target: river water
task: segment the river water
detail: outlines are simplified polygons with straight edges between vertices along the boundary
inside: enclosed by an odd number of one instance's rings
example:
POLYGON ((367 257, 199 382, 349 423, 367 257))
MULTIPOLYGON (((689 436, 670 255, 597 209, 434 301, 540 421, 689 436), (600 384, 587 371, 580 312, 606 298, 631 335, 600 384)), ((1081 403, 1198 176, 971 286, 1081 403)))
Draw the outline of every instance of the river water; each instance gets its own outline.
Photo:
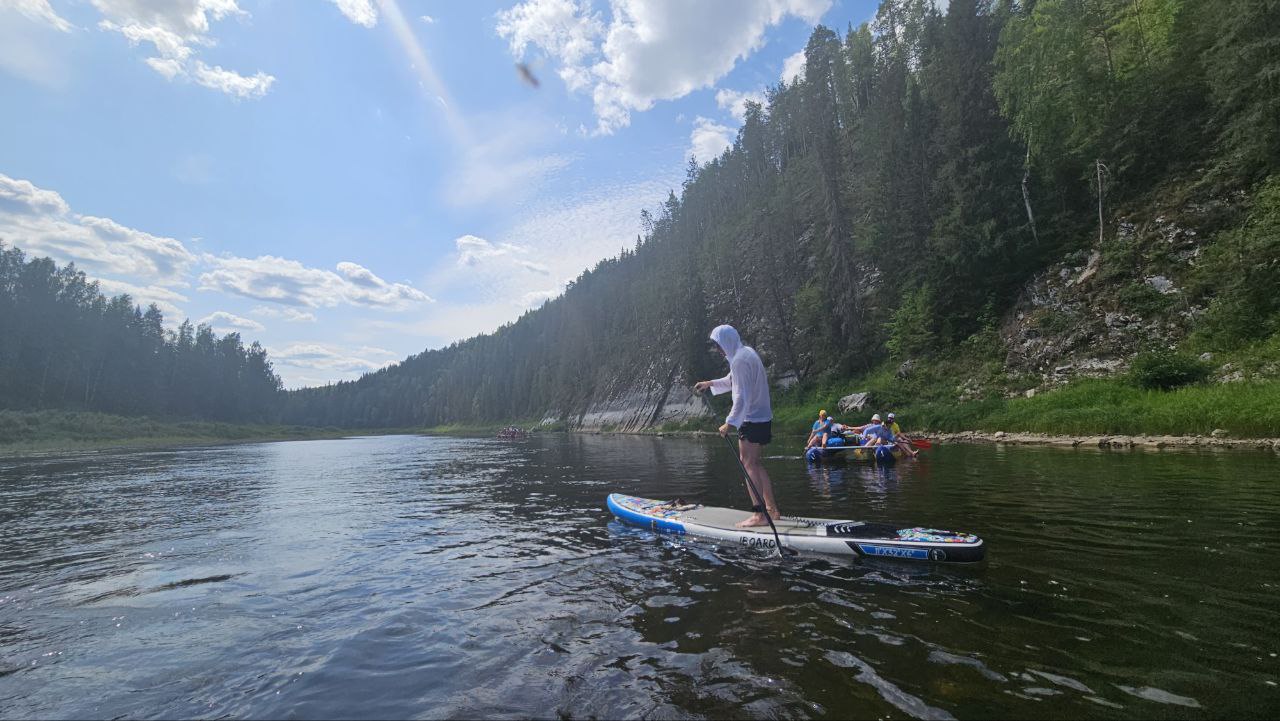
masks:
POLYGON ((967 530, 987 539, 989 560, 975 568, 815 558, 784 562, 758 552, 629 527, 613 519, 603 504, 609 491, 746 507, 736 467, 720 439, 552 434, 521 441, 398 436, 0 459, 0 717, 598 718, 1271 718, 1280 713, 1280 561, 1280 458, 1268 453, 1121 452, 947 445, 890 469, 858 465, 808 470, 793 442, 773 444, 767 463, 786 514, 896 522, 967 530))

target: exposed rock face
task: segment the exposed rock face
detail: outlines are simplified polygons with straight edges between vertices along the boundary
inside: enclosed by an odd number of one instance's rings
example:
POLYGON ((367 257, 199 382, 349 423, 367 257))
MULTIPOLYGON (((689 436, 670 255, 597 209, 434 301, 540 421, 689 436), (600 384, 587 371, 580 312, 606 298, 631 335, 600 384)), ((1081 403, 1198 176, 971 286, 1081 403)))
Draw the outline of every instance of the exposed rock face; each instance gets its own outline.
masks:
POLYGON ((655 408, 654 414, 647 425, 648 427, 659 426, 669 423, 677 423, 692 419, 703 418, 711 418, 711 411, 707 406, 706 402, 693 394, 690 386, 686 384, 676 383, 669 388, 664 404, 655 408))
POLYGON ((838 408, 842 413, 862 412, 870 400, 868 392, 857 392, 844 397, 839 401, 838 408))
POLYGON ((902 363, 896 373, 897 378, 905 379, 910 376, 914 369, 916 363, 914 359, 909 359, 902 363))
MULTIPOLYGON (((1071 254, 1027 284, 1012 312, 1007 315, 998 331, 1007 351, 1004 370, 1012 375, 1040 377, 1037 387, 1041 390, 1064 384, 1076 377, 1101 377, 1123 372, 1134 355, 1147 348, 1174 348, 1187 334, 1205 308, 1192 304, 1180 286, 1209 239, 1187 225, 1199 222, 1210 211, 1217 213, 1231 204, 1227 199, 1211 201, 1212 209, 1191 204, 1146 218, 1121 219, 1105 244, 1071 254)), ((1223 370, 1221 381, 1237 380, 1228 369, 1223 370)), ((969 397, 981 395, 981 389, 965 389, 969 397)))
POLYGON ((1149 286, 1163 294, 1177 293, 1177 289, 1171 280, 1160 275, 1154 275, 1146 278, 1144 282, 1149 286))
POLYGON ((659 382, 641 380, 602 400, 595 401, 575 419, 570 419, 570 425, 581 430, 597 430, 638 431, 668 423, 676 423, 695 418, 710 418, 711 410, 705 402, 692 393, 691 385, 673 368, 664 380, 659 382))

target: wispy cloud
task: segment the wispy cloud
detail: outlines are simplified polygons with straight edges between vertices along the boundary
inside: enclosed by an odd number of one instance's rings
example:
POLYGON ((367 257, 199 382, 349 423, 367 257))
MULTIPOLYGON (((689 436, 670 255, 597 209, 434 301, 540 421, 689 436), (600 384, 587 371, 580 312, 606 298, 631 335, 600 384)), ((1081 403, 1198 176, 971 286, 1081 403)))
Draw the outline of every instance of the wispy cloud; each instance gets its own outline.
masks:
POLYGON ((72 25, 56 13, 47 0, 0 0, 0 10, 11 9, 21 14, 30 20, 44 23, 64 33, 72 31, 72 25))
POLYGON ((280 372, 287 386, 294 387, 336 379, 352 379, 396 362, 393 353, 376 348, 364 347, 354 349, 328 343, 312 342, 299 342, 291 344, 268 346, 268 352, 275 366, 280 372))
POLYGON ((249 311, 252 314, 270 318, 282 319, 288 322, 315 322, 317 319, 314 313, 287 306, 280 307, 264 306, 256 306, 249 311))
POLYGON ((457 159, 442 188, 446 199, 452 204, 460 206, 476 206, 497 202, 509 206, 534 197, 560 173, 571 166, 576 159, 572 154, 544 150, 548 146, 561 140, 561 136, 545 118, 515 111, 470 119, 476 141, 469 145, 459 146, 457 159))
POLYGON ((128 295, 133 299, 134 303, 143 307, 154 304, 161 310, 168 325, 177 325, 186 314, 175 304, 188 302, 188 297, 171 289, 152 285, 138 285, 114 279, 102 278, 94 278, 103 294, 109 297, 128 295))
POLYGON ((254 299, 308 308, 332 307, 342 303, 389 310, 401 310, 416 304, 433 302, 431 297, 407 284, 387 282, 360 265, 349 262, 338 263, 335 272, 306 266, 297 261, 268 255, 255 258, 206 256, 202 259, 214 269, 199 276, 200 290, 216 290, 254 299))
POLYGON ((512 321, 524 311, 562 293, 566 283, 601 260, 618 255, 623 249, 632 247, 640 231, 640 210, 660 205, 680 176, 673 174, 668 178, 592 189, 538 202, 522 214, 522 218, 492 240, 469 234, 455 239, 455 254, 450 262, 437 264, 427 281, 438 294, 449 299, 432 308, 428 316, 413 322, 432 335, 450 340, 490 331, 502 323, 512 321), (467 268, 467 273, 457 273, 459 266, 467 268))
POLYGON ((198 320, 198 324, 207 325, 220 333, 237 332, 242 330, 255 331, 262 331, 266 328, 260 323, 251 319, 238 316, 226 311, 217 311, 198 320))

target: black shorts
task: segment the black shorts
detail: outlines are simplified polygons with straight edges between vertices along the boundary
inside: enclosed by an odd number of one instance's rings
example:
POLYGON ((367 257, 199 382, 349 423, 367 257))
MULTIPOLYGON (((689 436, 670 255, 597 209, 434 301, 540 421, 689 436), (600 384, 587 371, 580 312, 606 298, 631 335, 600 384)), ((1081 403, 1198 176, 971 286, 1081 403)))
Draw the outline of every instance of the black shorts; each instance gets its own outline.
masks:
POLYGON ((771 424, 771 420, 763 422, 744 422, 738 431, 739 439, 762 445, 770 443, 772 439, 771 424))

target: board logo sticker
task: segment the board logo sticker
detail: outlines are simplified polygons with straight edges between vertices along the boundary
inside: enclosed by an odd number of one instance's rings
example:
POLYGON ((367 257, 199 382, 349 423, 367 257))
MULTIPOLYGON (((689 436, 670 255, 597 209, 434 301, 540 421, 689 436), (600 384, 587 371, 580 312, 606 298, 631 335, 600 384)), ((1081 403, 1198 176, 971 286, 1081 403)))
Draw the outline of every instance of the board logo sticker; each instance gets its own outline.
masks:
POLYGON ((764 538, 753 536, 740 536, 740 543, 744 546, 750 548, 765 548, 772 549, 777 547, 777 543, 774 539, 764 538))
POLYGON ((930 558, 927 549, 908 548, 893 546, 886 546, 867 544, 859 544, 860 550, 867 555, 878 556, 910 558, 924 560, 930 558))

